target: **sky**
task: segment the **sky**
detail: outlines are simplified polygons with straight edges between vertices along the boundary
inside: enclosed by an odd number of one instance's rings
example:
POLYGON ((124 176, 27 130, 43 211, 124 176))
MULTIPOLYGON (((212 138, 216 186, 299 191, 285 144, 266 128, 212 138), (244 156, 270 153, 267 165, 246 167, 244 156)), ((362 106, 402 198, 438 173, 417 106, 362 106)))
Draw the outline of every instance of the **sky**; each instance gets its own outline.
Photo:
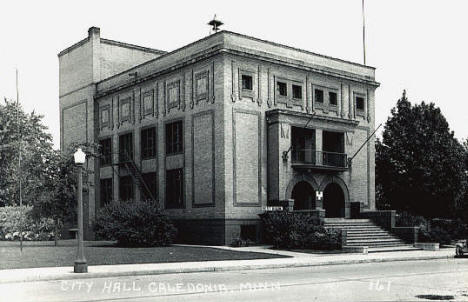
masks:
MULTIPOLYGON (((362 28, 362 0, 254 1, 204 1, 145 1, 141 0, 123 1, 117 0, 109 1, 89 0, 71 1, 28 1, 0 1, 0 98, 16 98, 15 69, 19 70, 20 102, 27 112, 34 111, 45 116, 43 120, 53 137, 55 148, 59 146, 58 52, 86 37, 88 28, 92 26, 101 27, 101 37, 163 50, 170 51, 207 36, 210 29, 206 24, 216 14, 218 19, 225 23, 222 28, 228 30, 346 60, 363 63, 362 28)), ((458 139, 468 138, 468 17, 468 0, 365 0, 367 65, 376 67, 376 80, 382 84, 376 91, 376 124, 384 123, 405 88, 408 98, 412 103, 433 102, 440 108, 458 139)))

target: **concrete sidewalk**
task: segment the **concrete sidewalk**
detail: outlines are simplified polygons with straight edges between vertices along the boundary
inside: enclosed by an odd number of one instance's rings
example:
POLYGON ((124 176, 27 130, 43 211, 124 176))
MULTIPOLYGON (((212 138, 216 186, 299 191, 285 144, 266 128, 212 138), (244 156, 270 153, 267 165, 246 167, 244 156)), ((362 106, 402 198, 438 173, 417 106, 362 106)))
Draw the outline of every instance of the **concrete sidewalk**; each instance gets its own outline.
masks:
POLYGON ((73 267, 55 267, 20 269, 0 270, 0 283, 79 279, 109 277, 182 273, 201 272, 233 271, 244 270, 314 266, 383 262, 440 259, 454 258, 454 249, 450 248, 437 251, 427 251, 421 250, 411 251, 385 252, 366 254, 321 254, 303 253, 288 251, 271 250, 266 247, 248 247, 242 248, 218 247, 216 248, 233 249, 237 251, 251 251, 290 256, 292 258, 282 258, 247 260, 237 260, 190 262, 168 263, 109 265, 89 266, 88 273, 73 273, 73 267))

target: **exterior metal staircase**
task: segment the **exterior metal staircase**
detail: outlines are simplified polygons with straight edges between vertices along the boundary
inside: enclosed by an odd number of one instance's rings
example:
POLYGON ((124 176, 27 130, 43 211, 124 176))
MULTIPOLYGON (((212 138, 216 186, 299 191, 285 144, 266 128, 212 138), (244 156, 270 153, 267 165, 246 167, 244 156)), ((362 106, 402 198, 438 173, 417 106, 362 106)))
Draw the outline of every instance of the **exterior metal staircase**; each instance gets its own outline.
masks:
POLYGON ((125 153, 120 153, 119 156, 119 165, 125 167, 129 173, 133 180, 140 190, 141 194, 142 193, 150 199, 154 201, 156 201, 156 200, 151 191, 146 183, 140 170, 135 163, 132 158, 125 153))
POLYGON ((350 246, 366 246, 370 248, 399 247, 408 247, 408 245, 401 240, 375 224, 369 219, 355 219, 333 218, 325 218, 324 227, 328 229, 337 229, 342 231, 343 241, 343 245, 350 246))

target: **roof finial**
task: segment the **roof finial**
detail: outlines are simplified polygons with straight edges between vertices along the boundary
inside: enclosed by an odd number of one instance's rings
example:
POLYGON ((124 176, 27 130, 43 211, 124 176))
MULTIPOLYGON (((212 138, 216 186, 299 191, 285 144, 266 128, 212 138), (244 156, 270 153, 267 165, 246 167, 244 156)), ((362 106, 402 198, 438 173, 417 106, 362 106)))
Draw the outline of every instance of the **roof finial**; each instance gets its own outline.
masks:
POLYGON ((216 20, 216 15, 215 13, 213 20, 212 20, 207 24, 212 26, 212 30, 216 33, 219 29, 220 26, 224 24, 224 23, 218 20, 216 20))

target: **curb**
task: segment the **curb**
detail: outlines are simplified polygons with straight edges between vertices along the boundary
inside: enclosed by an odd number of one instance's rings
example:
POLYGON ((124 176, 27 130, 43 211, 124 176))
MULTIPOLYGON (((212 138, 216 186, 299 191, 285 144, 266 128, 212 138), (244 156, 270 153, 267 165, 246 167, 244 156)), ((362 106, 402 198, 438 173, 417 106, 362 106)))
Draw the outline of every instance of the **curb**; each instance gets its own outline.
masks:
MULTIPOLYGON (((76 274, 72 272, 72 267, 69 272, 46 275, 37 275, 21 276, 21 278, 13 278, 9 280, 0 280, 0 284, 42 281, 52 281, 82 279, 113 277, 137 276, 148 275, 157 275, 181 273, 219 272, 268 269, 285 268, 290 268, 338 265, 373 263, 379 263, 401 261, 414 261, 429 260, 454 259, 454 256, 444 255, 437 256, 400 257, 386 258, 378 258, 370 259, 323 261, 322 262, 312 261, 303 261, 263 264, 222 265, 218 266, 175 268, 152 269, 146 270, 135 270, 107 272, 93 272, 76 274)), ((255 260, 245 260, 248 261, 257 261, 255 260)))

